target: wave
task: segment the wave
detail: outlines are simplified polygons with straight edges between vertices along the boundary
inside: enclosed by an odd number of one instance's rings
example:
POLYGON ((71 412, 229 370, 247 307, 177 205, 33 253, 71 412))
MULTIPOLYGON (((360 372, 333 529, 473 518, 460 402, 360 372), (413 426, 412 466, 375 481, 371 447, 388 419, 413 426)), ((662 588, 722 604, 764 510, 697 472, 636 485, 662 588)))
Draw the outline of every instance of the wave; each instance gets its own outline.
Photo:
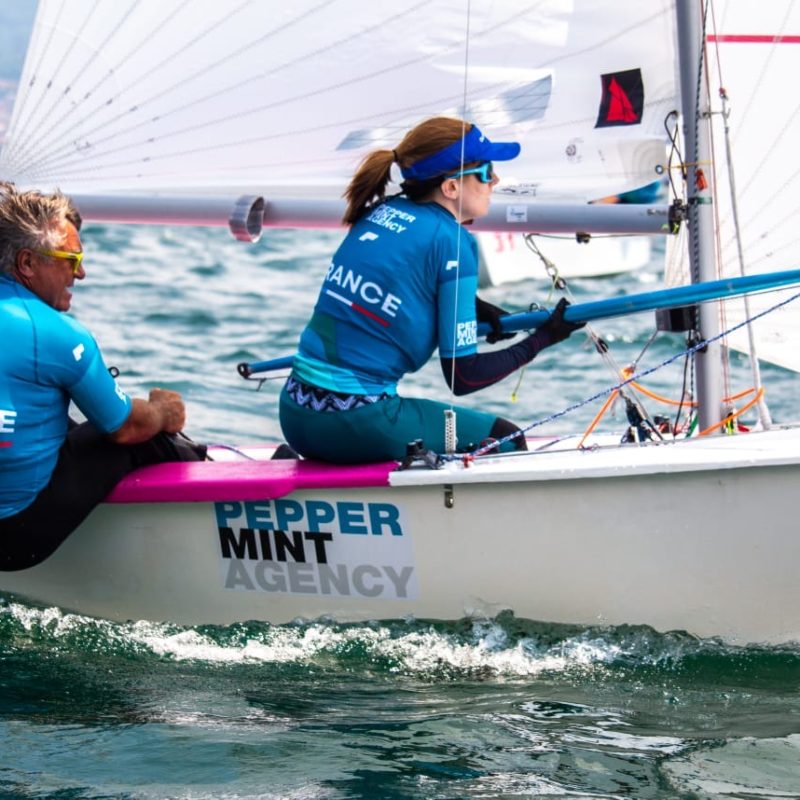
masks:
POLYGON ((492 619, 465 619, 445 622, 410 619, 351 624, 322 620, 280 625, 259 622, 190 627, 144 621, 115 622, 29 605, 7 595, 0 597, 0 647, 21 651, 57 648, 60 652, 95 653, 102 656, 203 663, 208 665, 336 663, 340 667, 357 665, 379 672, 442 680, 469 677, 520 677, 593 671, 597 679, 605 672, 653 682, 669 675, 690 684, 738 683, 783 686, 800 681, 800 645, 736 647, 714 639, 700 639, 683 632, 659 633, 646 626, 567 626, 521 619, 507 611, 492 619))

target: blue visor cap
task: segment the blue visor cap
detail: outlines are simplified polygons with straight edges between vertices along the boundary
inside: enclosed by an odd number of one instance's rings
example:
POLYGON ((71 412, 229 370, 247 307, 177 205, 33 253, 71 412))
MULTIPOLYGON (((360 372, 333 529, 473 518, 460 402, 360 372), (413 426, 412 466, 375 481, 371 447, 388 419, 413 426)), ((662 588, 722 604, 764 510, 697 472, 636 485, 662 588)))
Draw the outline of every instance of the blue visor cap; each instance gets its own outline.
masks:
POLYGON ((505 161, 513 159, 519 155, 521 148, 520 144, 515 142, 491 143, 474 124, 470 131, 463 137, 444 149, 413 164, 406 168, 401 168, 402 178, 422 181, 459 170, 465 164, 474 162, 505 161))

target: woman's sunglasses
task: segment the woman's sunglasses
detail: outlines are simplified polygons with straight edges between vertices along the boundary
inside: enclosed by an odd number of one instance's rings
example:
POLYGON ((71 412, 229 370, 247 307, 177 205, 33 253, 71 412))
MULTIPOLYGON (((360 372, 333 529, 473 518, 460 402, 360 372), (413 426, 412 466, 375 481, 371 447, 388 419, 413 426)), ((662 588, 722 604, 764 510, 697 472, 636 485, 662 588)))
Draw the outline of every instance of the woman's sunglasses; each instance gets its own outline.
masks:
POLYGON ((455 178, 459 178, 466 175, 475 174, 482 183, 487 184, 492 182, 494 178, 493 166, 492 162, 486 162, 475 167, 462 170, 452 174, 446 175, 444 179, 455 178))

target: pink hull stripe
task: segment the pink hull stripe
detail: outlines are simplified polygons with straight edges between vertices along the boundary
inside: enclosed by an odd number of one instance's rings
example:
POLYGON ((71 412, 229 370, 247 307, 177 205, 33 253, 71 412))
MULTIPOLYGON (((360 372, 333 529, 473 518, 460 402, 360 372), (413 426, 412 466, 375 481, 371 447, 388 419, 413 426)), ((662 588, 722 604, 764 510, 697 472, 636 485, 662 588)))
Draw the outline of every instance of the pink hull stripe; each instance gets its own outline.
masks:
POLYGON ((341 466, 309 461, 287 460, 269 461, 203 462, 159 464, 139 469, 122 480, 105 500, 112 503, 145 503, 265 500, 279 498, 297 490, 349 488, 388 486, 388 476, 397 466, 396 462, 349 466, 341 466))

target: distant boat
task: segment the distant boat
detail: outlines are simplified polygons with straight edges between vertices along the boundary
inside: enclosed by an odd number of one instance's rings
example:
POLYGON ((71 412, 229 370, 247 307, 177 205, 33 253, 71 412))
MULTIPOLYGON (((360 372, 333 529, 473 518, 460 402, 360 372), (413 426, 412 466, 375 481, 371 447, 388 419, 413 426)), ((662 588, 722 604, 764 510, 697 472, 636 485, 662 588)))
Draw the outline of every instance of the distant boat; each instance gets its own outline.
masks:
POLYGON ((585 241, 560 237, 532 237, 532 241, 547 261, 543 260, 526 242, 526 235, 510 232, 476 233, 479 245, 479 282, 482 288, 533 279, 547 280, 556 275, 565 279, 603 277, 634 271, 652 263, 654 254, 653 242, 649 236, 592 237, 585 241))
MULTIPOLYGON (((171 3, 99 4, 85 0, 42 0, 0 166, 0 177, 43 188, 58 186, 77 197, 87 220, 227 225, 241 238, 257 238, 262 226, 338 227, 345 181, 366 150, 393 144, 408 127, 428 115, 448 113, 474 119, 496 140, 519 139, 524 148, 478 231, 650 235, 670 232, 685 213, 693 283, 687 303, 699 303, 701 286, 740 272, 773 274, 797 266, 797 161, 800 121, 791 80, 800 65, 800 3, 690 0, 578 0, 562 3, 431 0, 402 6, 351 1, 272 4, 171 3), (635 189, 667 175, 680 184, 686 204, 590 204, 589 200, 635 189), (733 129, 739 192, 729 193, 722 155, 726 127, 733 129), (738 110, 722 114, 719 75, 738 110), (688 135, 679 147, 678 125, 666 126, 680 107, 688 135), (715 161, 706 146, 709 124, 715 130, 715 161)), ((510 608, 523 617, 566 623, 645 624, 740 642, 800 640, 800 544, 792 499, 800 481, 800 427, 779 427, 733 435, 718 334, 722 312, 754 314, 792 296, 784 292, 754 295, 748 312, 737 301, 709 302, 683 315, 708 342, 692 355, 684 410, 697 398, 699 408, 676 435, 667 429, 647 441, 633 422, 624 439, 597 436, 578 449, 580 438, 531 440, 532 453, 469 458, 424 454, 401 469, 394 463, 339 468, 302 460, 270 460, 274 448, 214 450, 214 462, 152 466, 131 474, 49 560, 33 569, 0 574, 0 589, 89 614, 195 623, 258 619, 280 622, 323 615, 349 620, 417 616, 449 619, 510 608)), ((768 355, 800 370, 795 307, 788 306, 751 326, 772 341, 768 355)))
MULTIPOLYGON (((663 257, 665 250, 660 239, 652 236, 609 236, 581 234, 562 236, 527 234, 505 231, 493 233, 476 232, 480 252, 479 281, 481 288, 526 280, 551 280, 556 276, 566 279, 606 277, 631 272, 649 265, 659 268, 659 273, 663 273, 663 257)), ((650 204, 667 201, 666 182, 656 181, 644 187, 597 201, 608 204, 650 204)))

